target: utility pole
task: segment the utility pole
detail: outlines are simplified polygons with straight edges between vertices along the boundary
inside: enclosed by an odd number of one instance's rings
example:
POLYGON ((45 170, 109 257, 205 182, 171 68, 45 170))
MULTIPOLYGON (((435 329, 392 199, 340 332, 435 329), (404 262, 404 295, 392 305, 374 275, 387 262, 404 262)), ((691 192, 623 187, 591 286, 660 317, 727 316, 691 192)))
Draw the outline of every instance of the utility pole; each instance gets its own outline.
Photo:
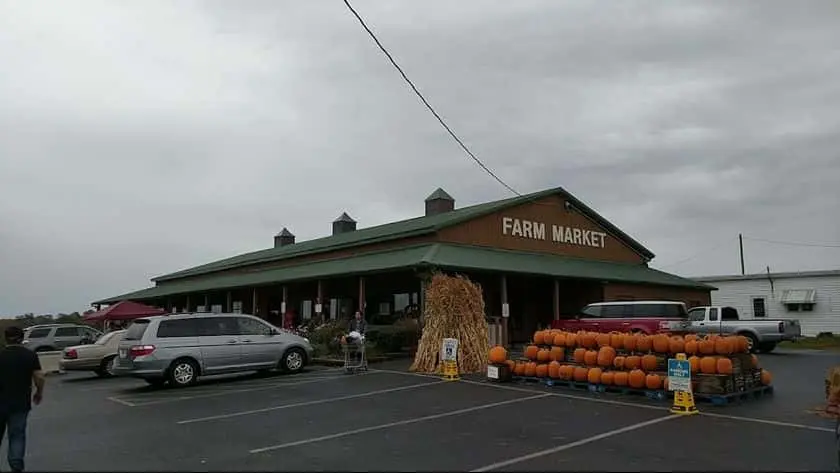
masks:
POLYGON ((743 244, 743 238, 742 234, 739 233, 739 242, 740 254, 741 274, 745 275, 744 253, 743 244))

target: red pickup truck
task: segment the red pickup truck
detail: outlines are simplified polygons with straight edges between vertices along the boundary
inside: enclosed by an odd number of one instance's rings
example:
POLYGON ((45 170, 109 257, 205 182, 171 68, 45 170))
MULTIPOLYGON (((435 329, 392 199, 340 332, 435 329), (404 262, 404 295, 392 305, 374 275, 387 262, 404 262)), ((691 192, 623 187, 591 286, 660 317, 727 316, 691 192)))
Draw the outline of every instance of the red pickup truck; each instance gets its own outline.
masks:
POLYGON ((597 332, 640 332, 648 335, 663 332, 682 332, 690 330, 690 325, 685 304, 681 302, 667 301, 623 301, 615 302, 593 303, 584 307, 579 315, 554 321, 551 328, 574 332, 581 330, 597 332))

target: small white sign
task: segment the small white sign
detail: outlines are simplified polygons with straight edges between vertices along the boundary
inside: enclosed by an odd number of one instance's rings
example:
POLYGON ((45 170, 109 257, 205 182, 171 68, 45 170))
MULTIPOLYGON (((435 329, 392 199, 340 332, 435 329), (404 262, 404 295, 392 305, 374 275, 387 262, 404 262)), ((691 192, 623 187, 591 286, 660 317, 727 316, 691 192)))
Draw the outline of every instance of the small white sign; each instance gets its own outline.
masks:
POLYGON ((317 303, 316 305, 315 303, 315 313, 317 314, 321 314, 322 312, 322 305, 321 303, 317 303))
POLYGON ((242 301, 236 301, 232 302, 232 312, 235 313, 240 314, 242 313, 243 305, 242 301))
POLYGON ((443 339, 441 355, 441 360, 446 361, 457 361, 458 340, 453 338, 446 338, 443 339))
POLYGON ((196 309, 196 312, 201 313, 207 312, 207 310, 206 306, 202 305, 198 305, 196 309))
POLYGON ((691 392, 691 378, 690 365, 688 360, 668 359, 668 387, 670 391, 691 392))
POLYGON ((221 304, 215 304, 211 306, 211 312, 216 314, 224 312, 221 304))
POLYGON ((286 303, 284 300, 281 304, 280 312, 285 315, 286 311, 286 303))
POLYGON ((500 376, 499 372, 499 368, 496 366, 488 365, 487 370, 487 376, 489 379, 493 379, 498 380, 500 376))
POLYGON ((509 304, 507 303, 503 303, 502 306, 502 317, 505 318, 509 318, 510 316, 510 311, 509 304))

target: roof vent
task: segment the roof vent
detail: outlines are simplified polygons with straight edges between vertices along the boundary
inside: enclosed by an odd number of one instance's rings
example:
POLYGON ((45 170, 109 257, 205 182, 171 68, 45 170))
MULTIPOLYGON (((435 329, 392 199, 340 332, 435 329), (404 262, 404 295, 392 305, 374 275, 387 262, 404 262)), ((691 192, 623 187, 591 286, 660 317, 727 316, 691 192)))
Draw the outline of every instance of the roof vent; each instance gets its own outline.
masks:
POLYGON ((337 235, 343 233, 351 232, 356 230, 356 221, 351 218, 346 212, 343 212, 337 219, 333 221, 332 226, 332 234, 337 235))
POLYGON ((274 238, 274 247, 276 248, 285 246, 290 245, 295 243, 295 236, 288 229, 284 227, 274 238))
POLYGON ((455 207, 455 200, 446 192, 442 188, 438 188, 430 195, 425 200, 425 216, 430 216, 453 211, 455 207))

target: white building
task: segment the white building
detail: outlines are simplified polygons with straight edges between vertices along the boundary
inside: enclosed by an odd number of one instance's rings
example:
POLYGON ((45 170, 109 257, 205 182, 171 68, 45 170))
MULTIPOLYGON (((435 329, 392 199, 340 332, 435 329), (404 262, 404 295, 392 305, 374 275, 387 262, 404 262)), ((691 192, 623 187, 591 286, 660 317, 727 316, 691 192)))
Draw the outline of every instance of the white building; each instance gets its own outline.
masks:
POLYGON ((711 293, 712 305, 735 307, 741 318, 791 318, 800 320, 803 336, 815 336, 822 332, 831 332, 840 336, 840 270, 794 272, 702 277, 692 279, 719 288, 711 293))

